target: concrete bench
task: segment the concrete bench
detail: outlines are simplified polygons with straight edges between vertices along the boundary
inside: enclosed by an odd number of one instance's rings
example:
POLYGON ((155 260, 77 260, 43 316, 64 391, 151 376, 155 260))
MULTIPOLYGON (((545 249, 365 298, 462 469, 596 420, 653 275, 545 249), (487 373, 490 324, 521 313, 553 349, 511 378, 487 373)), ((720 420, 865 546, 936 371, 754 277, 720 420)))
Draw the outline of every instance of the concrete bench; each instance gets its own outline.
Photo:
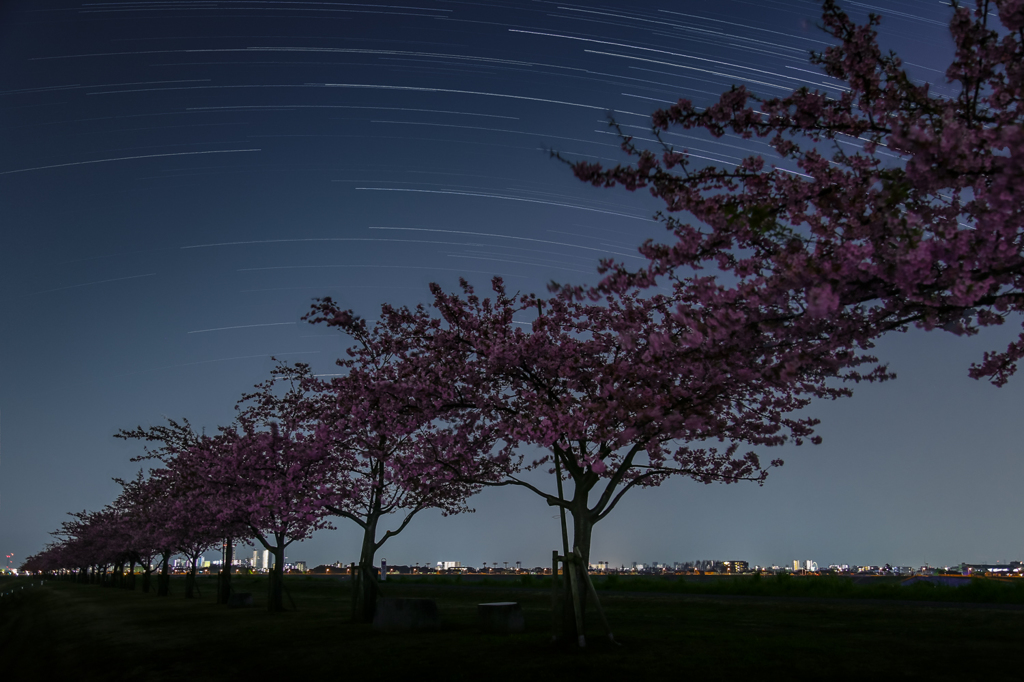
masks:
POLYGON ((436 603, 433 599, 395 598, 379 598, 376 604, 376 610, 372 626, 375 630, 394 631, 427 630, 440 628, 440 618, 436 603))
POLYGON ((523 632, 525 628, 525 622, 520 605, 516 602, 478 603, 478 625, 482 631, 492 633, 506 633, 523 632))

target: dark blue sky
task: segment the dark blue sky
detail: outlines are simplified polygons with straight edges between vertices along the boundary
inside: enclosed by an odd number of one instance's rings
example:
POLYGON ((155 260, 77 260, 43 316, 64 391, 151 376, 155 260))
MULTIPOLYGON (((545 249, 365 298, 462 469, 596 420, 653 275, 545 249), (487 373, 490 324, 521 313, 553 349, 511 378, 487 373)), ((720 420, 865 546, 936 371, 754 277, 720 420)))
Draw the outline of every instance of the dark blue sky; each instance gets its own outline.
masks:
MULTIPOLYGON (((382 304, 427 302, 429 281, 453 290, 461 274, 482 287, 497 273, 515 290, 542 292, 547 281, 595 282, 598 257, 629 259, 643 239, 664 236, 651 197, 584 186, 545 151, 610 163, 624 158, 606 125, 608 112, 643 140, 651 111, 685 96, 704 106, 735 82, 768 97, 805 85, 839 91, 807 61, 808 50, 825 48, 818 3, 798 0, 568 4, 541 1, 463 2, 416 0, 403 4, 226 0, 79 3, 7 0, 0 8, 0 550, 21 559, 40 550, 68 511, 100 508, 118 493, 111 477, 132 475, 140 446, 113 439, 116 430, 185 417, 210 431, 232 419, 235 400, 269 374, 272 354, 330 373, 346 342, 336 334, 299 322, 313 297, 329 295, 371 319, 382 304)), ((595 532, 593 559, 616 562, 713 558, 774 562, 940 563, 1018 559, 1024 554, 1015 501, 1024 481, 1019 428, 1020 380, 1001 390, 966 378, 968 363, 1009 338, 1011 330, 969 340, 916 332, 887 339, 878 348, 901 377, 888 385, 858 387, 854 399, 809 408, 822 419, 823 446, 776 449, 787 462, 762 488, 673 481, 656 490, 634 492, 595 532)), ((448 519, 426 514, 381 552, 392 563, 516 561, 540 565, 557 544, 557 524, 549 508, 527 491, 500 489, 476 497, 477 513, 448 519)), ((951 50, 947 7, 936 1, 885 2, 881 39, 939 94, 951 50)), ((288 552, 312 563, 357 558, 356 528, 343 523, 288 552)), ((724 165, 767 147, 740 140, 670 137, 666 140, 724 165)), ((861 19, 873 6, 850 2, 844 5, 861 19)))

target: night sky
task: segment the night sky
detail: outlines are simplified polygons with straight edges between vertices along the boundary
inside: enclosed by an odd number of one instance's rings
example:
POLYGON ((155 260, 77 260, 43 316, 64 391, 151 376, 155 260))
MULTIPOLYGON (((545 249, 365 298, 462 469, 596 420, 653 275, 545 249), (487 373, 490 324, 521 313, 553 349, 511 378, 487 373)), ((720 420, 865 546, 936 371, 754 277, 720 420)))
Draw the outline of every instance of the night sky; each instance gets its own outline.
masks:
MULTIPOLYGON (((797 0, 562 3, 538 1, 469 2, 410 0, 409 4, 226 0, 69 3, 62 0, 2 0, 0 15, 0 549, 17 563, 41 550, 68 511, 102 508, 120 489, 110 478, 133 476, 142 444, 113 439, 118 430, 184 418, 210 433, 232 420, 237 398, 270 374, 272 358, 310 363, 317 373, 330 374, 347 341, 340 334, 299 321, 314 297, 329 296, 372 320, 382 304, 428 303, 430 281, 453 291, 462 275, 482 289, 499 273, 513 291, 544 293, 547 282, 595 283, 597 259, 608 255, 640 266, 635 247, 648 238, 666 239, 651 196, 585 186, 548 153, 612 164, 625 158, 607 124, 609 114, 646 145, 650 112, 683 96, 704 107, 735 82, 769 97, 806 85, 838 93, 837 84, 808 63, 808 51, 826 47, 818 2, 797 0)), ((894 383, 857 387, 853 399, 811 405, 824 444, 774 448, 763 454, 787 460, 763 485, 705 485, 679 478, 657 489, 635 491, 595 530, 592 559, 621 563, 702 559, 909 565, 1007 561, 1024 557, 1018 495, 1024 484, 1021 430, 1022 378, 1001 389, 966 377, 969 363, 1016 335, 1009 325, 971 339, 916 331, 885 338, 876 350, 900 376, 894 383)), ((544 564, 559 544, 555 512, 527 490, 489 489, 470 502, 477 512, 452 518, 426 512, 378 554, 392 564, 446 561, 544 564)), ((947 6, 935 0, 889 0, 881 7, 847 1, 851 15, 882 12, 881 43, 902 55, 913 77, 933 82, 933 93, 951 93, 942 76, 951 55, 947 6)), ((339 519, 338 526, 288 550, 289 559, 317 563, 358 559, 356 525, 339 519)), ((765 144, 699 135, 664 138, 705 161, 730 166, 752 151, 774 156, 765 144)))

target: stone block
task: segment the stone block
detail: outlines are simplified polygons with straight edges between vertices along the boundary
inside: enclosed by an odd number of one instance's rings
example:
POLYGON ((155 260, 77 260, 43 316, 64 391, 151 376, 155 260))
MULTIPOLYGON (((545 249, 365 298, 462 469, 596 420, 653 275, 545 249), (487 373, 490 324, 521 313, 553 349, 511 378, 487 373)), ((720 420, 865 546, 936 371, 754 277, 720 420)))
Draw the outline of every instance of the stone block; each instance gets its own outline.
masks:
POLYGON ((379 598, 376 604, 376 610, 373 622, 373 628, 377 630, 391 631, 432 630, 440 627, 440 618, 436 603, 433 599, 399 598, 379 598))
POLYGON ((232 592, 229 596, 227 606, 230 608, 248 608, 254 605, 253 597, 252 593, 246 592, 232 592))
POLYGON ((524 617, 520 605, 516 602, 478 603, 478 625, 482 631, 492 633, 508 633, 523 632, 525 628, 524 617))

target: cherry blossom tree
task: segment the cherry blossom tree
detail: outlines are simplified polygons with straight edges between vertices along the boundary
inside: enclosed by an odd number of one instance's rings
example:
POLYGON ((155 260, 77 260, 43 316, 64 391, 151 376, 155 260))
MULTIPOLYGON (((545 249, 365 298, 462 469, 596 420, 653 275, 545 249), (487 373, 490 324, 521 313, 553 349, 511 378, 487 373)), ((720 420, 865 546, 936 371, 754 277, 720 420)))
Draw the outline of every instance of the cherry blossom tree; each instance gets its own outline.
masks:
POLYGON ((196 559, 217 540, 222 529, 215 525, 210 506, 197 487, 190 484, 177 459, 172 459, 168 468, 154 469, 147 478, 140 472, 132 481, 114 480, 122 485, 122 492, 113 503, 96 512, 76 512, 52 534, 61 539, 45 555, 62 563, 51 568, 77 569, 82 577, 89 568, 94 580, 102 584, 134 589, 134 565, 140 562, 144 567, 143 590, 147 592, 154 559, 161 556, 157 596, 169 595, 169 559, 179 552, 189 558, 191 569, 186 580, 186 599, 194 595, 196 559))
POLYGON ((144 585, 145 592, 154 557, 163 556, 157 596, 168 596, 168 561, 173 554, 180 553, 190 558, 191 568, 186 580, 185 598, 193 597, 195 586, 195 566, 198 556, 214 542, 218 529, 212 526, 208 506, 195 487, 184 484, 184 480, 174 468, 153 470, 149 478, 144 478, 141 473, 131 482, 119 481, 123 486, 122 492, 112 504, 97 512, 84 511, 71 514, 73 520, 64 522, 54 534, 62 539, 60 557, 72 567, 92 567, 101 584, 133 589, 134 564, 142 562, 145 568, 144 585))
MULTIPOLYGON (((866 25, 856 25, 833 0, 823 2, 823 27, 838 43, 811 57, 811 63, 845 85, 838 97, 804 87, 785 97, 761 98, 740 85, 723 94, 718 102, 702 111, 685 98, 653 115, 653 130, 661 137, 677 131, 703 130, 718 138, 731 133, 742 139, 766 138, 778 157, 773 168, 763 156, 752 155, 735 168, 695 167, 688 153, 666 144, 662 154, 639 148, 625 135, 623 147, 636 164, 606 169, 589 161, 573 164, 578 178, 602 187, 620 185, 631 191, 644 188, 666 203, 661 219, 676 240, 668 244, 646 243, 641 251, 651 262, 642 272, 631 272, 621 264, 605 261, 606 279, 595 293, 688 278, 705 269, 721 271, 749 299, 771 304, 781 296, 797 295, 798 313, 810 321, 829 317, 842 335, 863 340, 910 325, 971 336, 984 327, 1002 324, 1024 310, 1024 259, 1021 236, 1024 211, 1024 4, 1019 0, 977 0, 973 11, 954 3, 949 27, 955 52, 944 78, 957 89, 953 97, 939 96, 909 76, 897 54, 881 52, 874 29, 882 19, 871 14, 866 25), (784 172, 778 168, 792 163, 800 172, 784 172)), ((1004 385, 1024 355, 1024 333, 1004 350, 990 352, 970 368, 970 375, 1004 385)))
MULTIPOLYGON (((503 447, 476 455, 490 459, 491 471, 506 475, 477 482, 522 486, 563 512, 563 554, 576 554, 576 577, 585 585, 594 525, 608 516, 629 490, 658 485, 673 475, 708 482, 762 481, 778 459, 763 467, 757 453, 739 450, 742 445, 775 446, 787 441, 813 440, 814 418, 792 415, 815 398, 835 399, 851 392, 831 379, 872 380, 888 378, 887 372, 850 340, 830 335, 835 325, 819 318, 813 330, 791 325, 792 310, 749 300, 709 278, 690 281, 663 295, 640 291, 620 292, 593 303, 569 289, 549 299, 508 295, 500 278, 493 280, 494 299, 480 298, 465 281, 461 295, 447 294, 434 284, 434 307, 440 318, 426 335, 430 361, 445 378, 446 391, 459 391, 475 409, 464 412, 475 425, 503 442, 503 447), (554 490, 546 490, 518 475, 522 471, 540 468, 554 474, 554 490), (546 454, 528 463, 520 452, 523 446, 541 447, 546 454), (572 540, 565 527, 565 512, 572 516, 572 540), (563 491, 564 480, 573 484, 568 494, 563 491)), ((566 618, 567 634, 576 630, 566 618)))
POLYGON ((124 510, 111 505, 97 511, 86 511, 70 513, 72 519, 62 523, 58 530, 51 533, 60 540, 52 546, 53 552, 50 556, 57 557, 64 563, 61 568, 77 568, 81 577, 89 570, 92 582, 98 582, 101 586, 130 587, 130 582, 125 575, 125 565, 130 564, 137 554, 134 550, 130 526, 124 510))
POLYGON ((94 515, 96 529, 102 536, 102 542, 105 550, 106 566, 109 570, 109 580, 105 571, 102 585, 110 587, 123 588, 127 586, 126 565, 135 563, 135 556, 131 543, 131 534, 123 510, 108 505, 94 515))
MULTIPOLYGON (((168 463, 168 467, 154 470, 151 474, 156 486, 166 492, 161 499, 167 506, 167 516, 164 528, 167 539, 172 545, 175 553, 183 555, 188 559, 188 570, 185 583, 185 598, 194 598, 196 589, 196 576, 199 557, 208 550, 218 545, 224 529, 218 518, 218 508, 207 487, 192 466, 192 459, 183 454, 168 463)), ((166 576, 168 555, 164 554, 162 574, 166 576)))
POLYGON ((68 556, 68 548, 65 542, 58 541, 47 544, 43 550, 34 555, 27 557, 20 567, 19 571, 26 571, 38 574, 47 574, 70 575, 73 569, 69 569, 72 564, 68 556))
POLYGON ((153 566, 159 564, 158 557, 169 558, 173 541, 168 529, 170 508, 166 503, 158 482, 145 477, 141 469, 134 480, 113 479, 122 486, 122 491, 111 506, 123 512, 130 537, 130 545, 135 556, 143 571, 142 592, 146 593, 150 591, 153 566))
MULTIPOLYGON (((158 460, 166 466, 153 472, 143 487, 134 491, 133 502, 141 504, 145 532, 151 533, 160 559, 160 573, 158 579, 158 596, 168 596, 170 581, 170 559, 177 552, 190 557, 190 568, 186 582, 186 597, 192 597, 195 586, 195 562, 203 552, 214 546, 216 539, 209 535, 218 529, 211 523, 216 512, 210 505, 213 498, 204 496, 209 490, 199 471, 193 467, 189 454, 203 442, 203 437, 194 430, 187 418, 179 422, 168 418, 168 424, 120 431, 114 436, 126 440, 140 440, 148 443, 144 455, 135 457, 131 461, 158 460)), ((222 569, 218 592, 218 603, 226 603, 230 585, 230 559, 222 569)), ((220 527, 221 532, 231 535, 245 533, 238 525, 220 527)))
POLYGON ((439 509, 445 515, 467 511, 466 499, 480 489, 480 481, 492 476, 493 466, 479 454, 488 452, 493 444, 493 433, 462 413, 474 406, 465 392, 469 382, 450 382, 444 374, 445 367, 458 363, 437 363, 422 344, 439 322, 422 309, 398 309, 385 305, 380 318, 373 326, 337 307, 330 297, 318 300, 305 319, 339 329, 354 340, 347 357, 336 362, 345 373, 326 382, 315 379, 303 365, 303 382, 310 390, 309 414, 319 422, 319 433, 331 449, 336 474, 334 496, 324 505, 331 513, 355 522, 363 531, 353 607, 354 620, 366 622, 373 620, 379 588, 374 572, 375 555, 387 541, 405 530, 415 516, 425 509, 439 509), (381 532, 382 521, 396 513, 398 526, 381 532))
MULTIPOLYGON (((240 412, 235 425, 223 428, 217 436, 201 438, 198 444, 189 448, 185 457, 178 457, 211 505, 211 515, 219 529, 244 528, 245 535, 255 539, 274 555, 274 565, 269 575, 268 610, 283 611, 285 548, 295 541, 308 538, 314 530, 332 527, 325 519, 324 496, 329 490, 331 471, 327 450, 312 432, 304 431, 295 411, 303 395, 301 386, 294 385, 283 395, 274 395, 275 382, 271 380, 257 386, 257 393, 245 396, 238 405, 240 412)), ((244 532, 236 529, 234 537, 244 532)))
MULTIPOLYGON (((191 597, 198 555, 221 542, 231 546, 233 539, 254 538, 275 556, 275 564, 269 575, 268 610, 283 611, 283 589, 284 551, 291 543, 308 537, 315 529, 331 527, 324 519, 323 495, 332 489, 326 449, 298 419, 303 389, 295 383, 282 395, 275 393, 277 385, 273 379, 257 386, 257 392, 244 396, 237 406, 239 413, 235 424, 212 436, 197 434, 187 419, 154 427, 120 431, 116 436, 151 442, 143 459, 157 458, 166 466, 151 475, 162 487, 172 516, 166 526, 174 540, 174 551, 188 556, 190 566, 185 595, 191 597)), ((229 590, 230 556, 222 569, 220 599, 225 602, 229 590)), ((163 569, 166 574, 168 554, 164 553, 163 569)))
POLYGON ((58 559, 63 567, 73 567, 79 569, 80 580, 95 582, 99 580, 99 569, 101 565, 105 567, 110 558, 105 535, 102 531, 104 517, 98 513, 84 510, 80 512, 68 513, 73 519, 62 522, 59 529, 50 533, 59 540, 51 546, 52 556, 58 559))

